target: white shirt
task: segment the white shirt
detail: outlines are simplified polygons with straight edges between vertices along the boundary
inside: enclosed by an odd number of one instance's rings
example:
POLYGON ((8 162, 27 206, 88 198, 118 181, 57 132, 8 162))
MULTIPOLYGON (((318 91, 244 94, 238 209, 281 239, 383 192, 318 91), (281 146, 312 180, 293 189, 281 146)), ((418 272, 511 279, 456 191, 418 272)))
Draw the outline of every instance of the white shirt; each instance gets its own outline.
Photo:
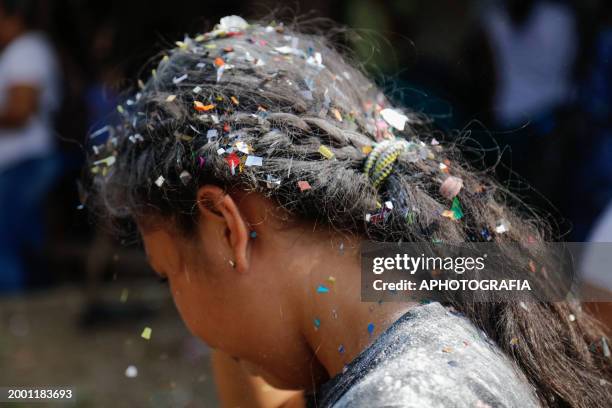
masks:
POLYGON ((13 40, 0 54, 0 111, 6 110, 7 94, 9 88, 17 84, 27 84, 37 87, 39 91, 38 109, 29 119, 25 125, 19 128, 0 128, 0 171, 25 159, 43 156, 50 153, 53 148, 52 114, 59 108, 61 100, 59 85, 59 75, 58 64, 52 46, 42 33, 29 32, 13 40))
POLYGON ((490 39, 497 72, 497 89, 495 97, 495 108, 498 121, 512 125, 524 123, 539 114, 567 101, 571 92, 571 76, 577 48, 577 37, 575 23, 571 13, 566 7, 544 1, 536 4, 526 21, 518 27, 514 26, 506 12, 500 9, 494 9, 485 15, 486 28, 490 39))

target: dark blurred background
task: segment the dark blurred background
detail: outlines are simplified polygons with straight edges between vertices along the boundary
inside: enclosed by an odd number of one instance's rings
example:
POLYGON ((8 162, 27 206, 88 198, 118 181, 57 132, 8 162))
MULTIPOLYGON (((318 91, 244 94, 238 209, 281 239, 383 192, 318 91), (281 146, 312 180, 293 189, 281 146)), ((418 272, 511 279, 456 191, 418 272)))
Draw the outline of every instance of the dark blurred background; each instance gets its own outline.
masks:
MULTIPOLYGON (((72 385, 80 392, 77 406, 216 406, 206 346, 189 336, 175 312, 165 286, 156 283, 137 244, 127 245, 94 222, 81 203, 77 181, 81 174, 87 133, 104 125, 105 118, 114 110, 121 91, 133 84, 149 60, 160 51, 189 34, 210 30, 225 14, 290 21, 329 18, 356 30, 341 40, 396 102, 429 115, 446 139, 461 141, 467 158, 479 169, 492 168, 502 183, 555 224, 562 239, 570 241, 612 241, 612 6, 604 0, 569 1, 369 0, 275 2, 228 0, 221 2, 177 0, 169 2, 144 1, 0 0, 0 265, 0 385, 72 385), (26 87, 10 92, 12 79, 18 84, 41 81, 48 91, 31 94, 26 87), (53 142, 37 142, 34 133, 49 134, 53 142), (150 341, 140 337, 144 326, 153 328, 150 341), (36 129, 27 129, 31 117, 41 118, 36 129), (6 103, 12 100, 24 110, 14 113, 6 103)), ((598 285, 612 290, 608 271, 592 279, 598 285)))

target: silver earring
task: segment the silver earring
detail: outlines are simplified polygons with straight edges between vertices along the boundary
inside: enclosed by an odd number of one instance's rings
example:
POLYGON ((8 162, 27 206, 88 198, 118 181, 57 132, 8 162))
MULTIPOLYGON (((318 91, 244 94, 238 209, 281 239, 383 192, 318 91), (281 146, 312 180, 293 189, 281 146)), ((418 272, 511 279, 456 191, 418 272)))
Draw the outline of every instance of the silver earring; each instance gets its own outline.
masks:
POLYGON ((235 263, 234 261, 230 259, 229 261, 228 261, 231 267, 234 268, 235 268, 235 263))

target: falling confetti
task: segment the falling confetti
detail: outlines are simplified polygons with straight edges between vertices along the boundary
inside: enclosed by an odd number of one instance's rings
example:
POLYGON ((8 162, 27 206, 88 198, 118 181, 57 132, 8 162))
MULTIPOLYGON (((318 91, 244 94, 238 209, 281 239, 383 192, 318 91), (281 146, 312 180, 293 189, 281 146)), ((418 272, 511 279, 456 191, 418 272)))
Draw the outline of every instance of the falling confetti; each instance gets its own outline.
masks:
POLYGON ((152 332, 152 329, 149 327, 145 327, 142 332, 141 335, 142 338, 148 340, 150 340, 152 332))
POLYGON ((161 188, 165 181, 165 179, 164 177, 160 175, 156 180, 155 183, 159 188, 161 188))
POLYGON ((313 322, 315 327, 315 330, 318 330, 320 327, 321 323, 320 319, 316 318, 315 318, 313 322))
POLYGON ((345 349, 343 345, 340 345, 338 348, 338 352, 341 354, 343 354, 345 351, 345 349))
POLYGON ((128 378, 133 378, 137 377, 138 373, 138 369, 133 365, 129 365, 126 369, 125 372, 125 376, 128 378))
POLYGON ((121 292, 120 298, 120 302, 123 303, 127 302, 129 293, 129 291, 127 288, 123 288, 121 292))
POLYGON ((367 332, 368 330, 369 335, 372 335, 374 331, 375 327, 376 326, 372 323, 369 323, 367 327, 367 332))
POLYGON ((250 237, 253 239, 255 239, 257 236, 257 232, 255 231, 251 231, 250 233, 250 237))

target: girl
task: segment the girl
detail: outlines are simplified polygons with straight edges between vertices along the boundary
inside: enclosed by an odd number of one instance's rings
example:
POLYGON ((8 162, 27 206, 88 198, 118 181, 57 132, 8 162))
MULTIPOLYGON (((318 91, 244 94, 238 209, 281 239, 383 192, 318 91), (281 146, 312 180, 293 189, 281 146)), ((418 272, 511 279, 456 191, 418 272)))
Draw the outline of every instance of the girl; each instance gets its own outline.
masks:
MULTIPOLYGON (((609 407, 612 402, 608 343, 598 325, 576 304, 535 302, 524 308, 514 302, 481 303, 458 299, 450 310, 439 303, 361 303, 359 246, 364 241, 461 242, 472 241, 519 242, 527 236, 546 239, 546 229, 534 219, 521 218, 516 211, 504 205, 505 197, 495 182, 469 171, 456 157, 453 146, 437 143, 422 116, 393 108, 379 90, 320 36, 301 34, 282 25, 249 24, 238 16, 224 17, 212 32, 185 39, 167 52, 138 91, 118 107, 121 123, 93 134, 94 139, 106 131, 111 134, 106 143, 95 146, 89 169, 94 173, 90 205, 114 218, 128 218, 136 222, 153 269, 168 281, 176 304, 189 329, 216 350, 213 363, 223 406, 412 407, 434 406, 497 407, 571 406, 576 407, 609 407)), ((517 261, 510 249, 504 254, 509 264, 517 261)))

